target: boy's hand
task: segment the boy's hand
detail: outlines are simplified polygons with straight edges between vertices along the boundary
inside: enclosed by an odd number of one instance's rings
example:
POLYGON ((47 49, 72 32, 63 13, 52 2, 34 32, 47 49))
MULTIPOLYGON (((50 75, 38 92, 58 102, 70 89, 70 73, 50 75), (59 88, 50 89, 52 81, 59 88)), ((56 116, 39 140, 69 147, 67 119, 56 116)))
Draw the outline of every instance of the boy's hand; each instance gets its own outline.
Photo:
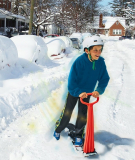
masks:
POLYGON ((83 99, 83 98, 87 98, 88 96, 86 92, 84 92, 80 94, 79 97, 83 99))
POLYGON ((99 97, 99 93, 97 91, 93 91, 95 92, 92 92, 92 96, 95 98, 99 97))

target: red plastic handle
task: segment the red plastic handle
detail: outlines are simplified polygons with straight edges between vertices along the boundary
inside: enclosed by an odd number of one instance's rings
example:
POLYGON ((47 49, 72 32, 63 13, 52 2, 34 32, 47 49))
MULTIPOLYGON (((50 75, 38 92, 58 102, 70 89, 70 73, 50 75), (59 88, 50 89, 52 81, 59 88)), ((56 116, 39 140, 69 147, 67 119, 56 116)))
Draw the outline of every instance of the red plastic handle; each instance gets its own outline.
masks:
MULTIPOLYGON (((98 99, 94 102, 90 103, 84 102, 82 98, 80 98, 81 103, 82 103, 88 106, 91 105, 93 105, 99 101, 99 97, 96 98, 98 99)), ((87 93, 87 95, 92 95, 92 93, 87 93)))

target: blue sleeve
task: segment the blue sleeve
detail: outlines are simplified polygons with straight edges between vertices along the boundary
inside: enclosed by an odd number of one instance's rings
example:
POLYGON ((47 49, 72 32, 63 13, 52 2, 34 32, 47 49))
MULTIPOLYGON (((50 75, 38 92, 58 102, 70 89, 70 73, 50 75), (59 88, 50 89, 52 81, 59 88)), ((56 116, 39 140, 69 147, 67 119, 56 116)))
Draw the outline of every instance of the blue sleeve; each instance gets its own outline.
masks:
POLYGON ((79 96, 82 92, 80 88, 78 86, 78 82, 82 75, 82 73, 81 73, 83 65, 82 64, 80 60, 79 62, 78 58, 73 64, 70 71, 68 79, 68 89, 70 94, 75 97, 79 97, 79 96))
POLYGON ((110 78, 107 71, 106 66, 104 61, 103 60, 103 64, 101 68, 99 77, 98 81, 98 85, 95 91, 98 91, 100 95, 103 94, 108 84, 110 78))

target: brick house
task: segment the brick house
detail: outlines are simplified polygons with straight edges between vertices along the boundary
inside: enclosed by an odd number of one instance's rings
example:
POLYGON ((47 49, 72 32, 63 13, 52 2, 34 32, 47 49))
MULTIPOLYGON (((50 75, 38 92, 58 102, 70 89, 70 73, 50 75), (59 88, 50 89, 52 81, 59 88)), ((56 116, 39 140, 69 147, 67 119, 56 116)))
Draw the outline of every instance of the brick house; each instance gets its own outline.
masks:
POLYGON ((112 17, 104 16, 104 18, 102 14, 101 13, 99 17, 95 17, 94 28, 96 33, 99 34, 103 34, 109 36, 124 36, 125 34, 125 19, 122 17, 112 17))
POLYGON ((4 8, 6 10, 10 11, 11 9, 11 1, 7 0, 0 0, 0 8, 4 8))

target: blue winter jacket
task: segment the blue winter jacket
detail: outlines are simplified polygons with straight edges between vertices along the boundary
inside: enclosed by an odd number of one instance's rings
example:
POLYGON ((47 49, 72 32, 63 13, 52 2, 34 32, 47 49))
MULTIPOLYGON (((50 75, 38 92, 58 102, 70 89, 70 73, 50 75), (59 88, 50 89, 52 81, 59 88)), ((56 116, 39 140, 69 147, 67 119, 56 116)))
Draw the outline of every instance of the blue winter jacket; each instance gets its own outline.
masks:
POLYGON ((94 89, 99 92, 100 95, 104 93, 106 87, 109 81, 109 77, 104 60, 104 58, 100 57, 99 58, 99 59, 95 61, 95 65, 96 69, 94 71, 92 68, 93 63, 88 59, 88 55, 85 53, 84 53, 76 59, 73 64, 71 68, 70 73, 68 79, 68 90, 71 95, 75 97, 79 97, 80 94, 84 92, 89 93, 93 92, 94 90, 94 89), (97 82, 98 82, 97 88, 95 89, 97 82))

